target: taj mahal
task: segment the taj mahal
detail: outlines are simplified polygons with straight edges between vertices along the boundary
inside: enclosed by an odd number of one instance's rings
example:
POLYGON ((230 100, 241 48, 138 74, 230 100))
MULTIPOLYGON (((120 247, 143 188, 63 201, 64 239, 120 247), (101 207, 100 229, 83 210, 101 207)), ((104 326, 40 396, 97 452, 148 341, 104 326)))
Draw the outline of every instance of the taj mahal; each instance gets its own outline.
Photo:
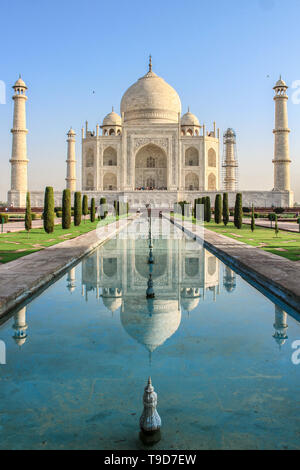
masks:
MULTIPOLYGON (((210 129, 189 111, 182 115, 181 100, 174 88, 167 83, 152 70, 152 60, 150 55, 148 72, 127 89, 121 100, 120 115, 113 110, 91 131, 87 121, 81 131, 82 148, 81 169, 81 188, 76 176, 76 133, 72 128, 67 132, 66 187, 73 191, 80 190, 90 198, 106 197, 108 203, 118 198, 124 198, 131 207, 140 207, 150 203, 153 207, 172 208, 176 202, 185 200, 192 203, 196 198, 209 195, 213 201, 216 194, 222 191, 228 192, 230 205, 234 204, 236 192, 242 192, 244 205, 263 207, 287 207, 293 205, 293 193, 290 187, 290 172, 289 135, 287 107, 287 84, 280 78, 274 87, 275 95, 274 164, 274 187, 267 191, 244 191, 238 187, 237 167, 238 163, 235 150, 236 133, 230 127, 224 134, 223 143, 220 138, 220 130, 214 121, 210 129)), ((26 193, 29 189, 27 171, 28 167, 26 115, 27 87, 21 76, 14 85, 14 116, 12 132, 13 137, 11 162, 11 188, 8 194, 9 205, 20 208, 25 207, 26 193)), ((33 207, 43 207, 44 191, 43 187, 41 191, 31 191, 31 202, 33 207)), ((62 191, 55 191, 55 205, 61 205, 62 191)))

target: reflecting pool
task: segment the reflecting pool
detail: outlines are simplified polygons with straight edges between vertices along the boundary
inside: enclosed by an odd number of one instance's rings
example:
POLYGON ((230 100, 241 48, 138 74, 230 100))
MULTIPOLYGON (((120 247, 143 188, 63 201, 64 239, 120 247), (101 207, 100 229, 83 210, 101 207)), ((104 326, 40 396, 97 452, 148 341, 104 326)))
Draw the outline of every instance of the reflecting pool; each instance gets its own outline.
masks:
POLYGON ((120 235, 103 245, 29 303, 3 320, 0 329, 0 339, 6 343, 6 365, 0 365, 0 449, 143 449, 138 437, 143 391, 150 374, 158 396, 158 411, 162 420, 162 439, 155 449, 300 449, 300 408, 299 401, 300 365, 293 364, 294 342, 300 339, 300 327, 298 314, 275 304, 201 246, 166 221, 159 220, 158 236, 153 239, 154 266, 148 264, 149 245, 147 221, 136 221, 130 238, 120 235), (149 274, 152 274, 155 299, 146 300, 146 292, 149 274), (168 238, 162 234, 171 227, 171 234, 168 238))

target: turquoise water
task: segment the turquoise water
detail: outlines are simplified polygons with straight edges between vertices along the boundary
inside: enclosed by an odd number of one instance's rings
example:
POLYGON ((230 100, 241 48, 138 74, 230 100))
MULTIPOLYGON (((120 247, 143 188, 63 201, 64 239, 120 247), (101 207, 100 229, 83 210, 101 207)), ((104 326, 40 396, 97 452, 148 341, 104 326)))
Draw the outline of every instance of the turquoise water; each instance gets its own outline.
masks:
MULTIPOLYGON (((299 398, 300 366, 292 363, 293 342, 300 339, 299 315, 287 313, 251 286, 198 244, 173 227, 170 239, 160 236, 153 240, 155 262, 153 269, 155 300, 147 302, 145 294, 149 275, 147 230, 140 236, 146 224, 137 222, 130 240, 121 235, 102 246, 24 307, 5 320, 0 327, 0 339, 7 344, 7 365, 0 365, 0 449, 143 449, 138 437, 143 391, 150 374, 158 396, 158 411, 162 420, 162 440, 155 448, 162 449, 300 449, 300 411, 299 398)), ((160 234, 169 228, 169 223, 160 221, 160 234)))

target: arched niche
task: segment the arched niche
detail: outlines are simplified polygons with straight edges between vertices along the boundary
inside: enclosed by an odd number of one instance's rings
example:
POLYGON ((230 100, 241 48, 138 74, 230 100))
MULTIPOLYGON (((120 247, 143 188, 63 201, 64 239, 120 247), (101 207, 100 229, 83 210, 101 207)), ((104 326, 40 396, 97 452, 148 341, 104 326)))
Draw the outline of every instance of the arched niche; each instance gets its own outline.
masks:
POLYGON ((214 173, 210 173, 208 177, 208 190, 211 191, 215 191, 217 189, 216 186, 216 175, 214 173))
POLYGON ((110 147, 109 147, 105 149, 103 153, 103 165, 106 166, 117 166, 117 152, 114 148, 110 147))
POLYGON ((94 165, 94 153, 92 149, 88 149, 86 156, 86 167, 93 167, 94 165))
POLYGON ((94 190, 94 178, 92 174, 87 174, 86 179, 86 190, 94 190))
POLYGON ((194 173, 188 173, 185 178, 185 190, 190 191, 198 191, 199 189, 199 180, 198 176, 194 173))
POLYGON ((216 167, 216 153, 214 149, 212 148, 210 148, 208 152, 208 166, 211 167, 216 167))
POLYGON ((193 147, 191 147, 187 149, 185 153, 185 165, 188 166, 199 166, 199 153, 197 149, 193 147))
POLYGON ((148 144, 140 149, 137 153, 135 159, 135 188, 138 189, 144 188, 145 189, 156 189, 161 190, 167 188, 167 157, 163 149, 156 145, 152 144, 148 144))
POLYGON ((103 189, 108 191, 113 190, 117 190, 117 178, 115 174, 111 173, 105 173, 103 177, 103 189))

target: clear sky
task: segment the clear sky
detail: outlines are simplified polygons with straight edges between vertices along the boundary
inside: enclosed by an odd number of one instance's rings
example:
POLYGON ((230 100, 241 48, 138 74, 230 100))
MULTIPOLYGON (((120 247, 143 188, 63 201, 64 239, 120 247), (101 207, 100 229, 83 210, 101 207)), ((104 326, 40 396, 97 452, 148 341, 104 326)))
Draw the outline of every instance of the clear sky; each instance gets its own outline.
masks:
MULTIPOLYGON (((173 86, 181 96, 183 111, 190 105, 192 112, 211 129, 215 119, 222 133, 229 127, 236 129, 240 170, 240 189, 273 189, 273 138, 274 116, 273 87, 280 73, 289 86, 300 77, 300 37, 299 32, 300 0, 254 0, 250 2, 243 0, 179 0, 121 0, 109 1, 29 0, 25 1, 1 2, 1 29, 0 79, 6 83, 6 104, 0 104, 0 158, 1 164, 0 199, 6 200, 6 193, 9 188, 10 168, 12 113, 11 87, 20 72, 28 87, 27 113, 29 172, 29 189, 43 189, 47 184, 61 190, 65 185, 66 133, 72 124, 77 134, 78 175, 80 178, 81 144, 80 129, 87 119, 92 130, 114 106, 119 113, 120 100, 125 90, 146 72, 149 52, 153 57, 153 70, 173 86)), ((289 88, 289 118, 292 167, 292 186, 300 202, 300 104, 293 104, 292 95, 296 91, 289 88)))

